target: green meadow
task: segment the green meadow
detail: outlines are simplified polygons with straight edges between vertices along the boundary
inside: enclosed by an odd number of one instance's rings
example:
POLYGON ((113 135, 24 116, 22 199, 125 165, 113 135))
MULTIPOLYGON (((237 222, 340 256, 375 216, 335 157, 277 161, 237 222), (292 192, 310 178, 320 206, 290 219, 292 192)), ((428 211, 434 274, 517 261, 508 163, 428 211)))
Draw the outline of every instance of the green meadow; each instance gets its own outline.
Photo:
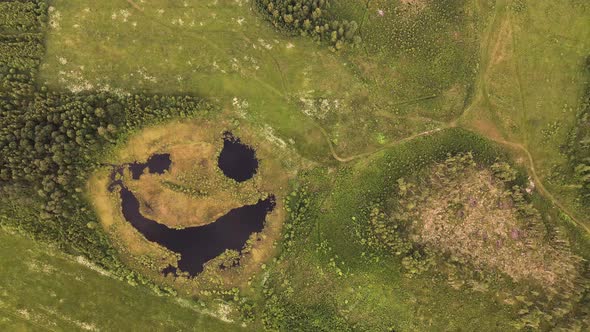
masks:
MULTIPOLYGON (((375 40, 371 45, 383 42, 388 48, 377 52, 379 61, 374 61, 375 55, 359 48, 343 54, 332 53, 324 46, 300 37, 289 37, 277 32, 244 1, 218 1, 207 4, 199 1, 188 1, 179 6, 163 1, 138 2, 133 6, 124 1, 105 1, 90 4, 53 1, 47 45, 47 54, 40 73, 40 81, 52 89, 69 91, 106 90, 118 93, 148 92, 162 94, 188 93, 215 99, 227 107, 247 104, 247 116, 265 123, 286 137, 293 139, 298 149, 315 160, 325 158, 326 145, 319 143, 322 135, 318 125, 325 129, 339 153, 349 155, 367 151, 404 137, 439 126, 442 120, 451 120, 460 113, 469 93, 475 67, 477 30, 472 16, 459 20, 445 18, 435 30, 426 23, 432 17, 424 17, 420 30, 412 31, 416 45, 403 46, 415 50, 415 54, 400 54, 397 43, 375 40), (462 39, 447 46, 441 39, 453 31, 461 31, 462 39), (434 49, 428 48, 429 40, 441 40, 434 49)), ((402 34, 397 37, 401 43, 406 36, 402 34)), ((375 35, 385 36, 379 32, 376 25, 375 35)))
POLYGON ((244 329, 235 324, 225 323, 211 314, 204 313, 202 307, 188 301, 166 297, 159 297, 149 290, 131 286, 115 279, 106 272, 81 257, 66 255, 55 248, 36 242, 5 230, 0 230, 0 237, 0 263, 3 267, 0 273, 1 286, 0 291, 0 328, 5 331, 50 331, 163 330, 188 331, 219 330, 231 331, 244 329))

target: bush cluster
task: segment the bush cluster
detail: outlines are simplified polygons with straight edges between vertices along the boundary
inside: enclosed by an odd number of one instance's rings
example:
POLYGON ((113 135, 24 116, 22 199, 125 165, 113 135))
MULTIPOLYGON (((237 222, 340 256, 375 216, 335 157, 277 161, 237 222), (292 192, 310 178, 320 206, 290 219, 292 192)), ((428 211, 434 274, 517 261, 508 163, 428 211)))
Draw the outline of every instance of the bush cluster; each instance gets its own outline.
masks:
POLYGON ((340 21, 330 18, 330 0, 256 0, 257 7, 265 13, 274 26, 284 29, 303 36, 310 36, 317 40, 328 41, 333 47, 336 50, 342 49, 346 43, 360 43, 360 38, 357 34, 358 28, 358 24, 354 21, 340 21))
MULTIPOLYGON (((580 200, 584 206, 590 206, 590 83, 586 88, 585 93, 582 98, 580 104, 577 119, 577 123, 572 133, 566 148, 573 174, 579 186, 580 200)), ((588 56, 585 62, 584 67, 587 77, 590 77, 590 56, 588 56)))

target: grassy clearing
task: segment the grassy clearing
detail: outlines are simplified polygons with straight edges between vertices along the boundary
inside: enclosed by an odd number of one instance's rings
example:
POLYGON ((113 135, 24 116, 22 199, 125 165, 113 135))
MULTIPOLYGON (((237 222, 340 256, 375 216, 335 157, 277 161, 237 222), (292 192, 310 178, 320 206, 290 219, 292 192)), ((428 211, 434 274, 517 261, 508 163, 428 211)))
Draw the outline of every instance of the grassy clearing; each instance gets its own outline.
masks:
POLYGON ((222 104, 237 109, 254 119, 261 118, 284 135, 294 138, 301 150, 310 153, 321 149, 308 140, 316 129, 309 120, 288 102, 287 86, 296 91, 300 82, 290 66, 303 62, 296 57, 308 43, 288 48, 289 41, 280 39, 252 15, 245 2, 223 1, 210 5, 195 1, 185 2, 186 6, 178 6, 167 1, 154 1, 134 6, 125 1, 110 1, 88 4, 54 0, 53 5, 61 20, 49 35, 47 56, 41 75, 51 88, 79 91, 95 89, 105 89, 121 93, 140 91, 172 94, 187 93, 218 98, 222 104), (289 125, 294 122, 300 123, 297 131, 289 125), (281 55, 287 59, 276 60, 281 55))
POLYGON ((450 7, 435 7, 420 18, 421 26, 416 30, 407 30, 409 20, 384 17, 388 25, 384 27, 376 18, 372 32, 376 38, 381 38, 383 28, 396 29, 396 42, 412 34, 415 45, 406 45, 403 52, 416 47, 416 52, 405 54, 398 49, 399 43, 388 42, 388 51, 381 52, 377 62, 362 49, 349 49, 344 57, 330 52, 325 45, 318 45, 304 38, 286 37, 275 30, 243 1, 220 1, 210 4, 187 0, 180 7, 163 0, 146 3, 108 0, 89 4, 56 0, 52 2, 53 14, 58 22, 49 34, 45 61, 41 69, 41 80, 53 89, 74 91, 107 90, 122 93, 140 91, 175 94, 184 93, 203 95, 215 99, 253 121, 271 126, 284 141, 293 140, 296 147, 306 157, 317 160, 327 160, 327 144, 317 144, 323 140, 317 125, 325 127, 339 152, 351 154, 365 151, 416 133, 437 127, 439 123, 430 119, 449 119, 460 113, 471 85, 475 63, 476 30, 473 25, 474 13, 462 14, 463 2, 450 7), (445 36, 454 31, 462 36, 448 47, 443 42, 445 36), (426 22, 441 18, 441 26, 429 26, 426 22), (434 49, 428 48, 432 41, 437 41, 434 49))
POLYGON ((578 1, 563 2, 543 1, 498 1, 494 8, 494 13, 488 23, 490 30, 488 41, 482 48, 484 66, 480 74, 479 93, 463 118, 468 126, 498 140, 509 141, 520 145, 522 151, 530 152, 538 178, 561 200, 560 204, 568 208, 568 213, 583 217, 574 211, 585 208, 574 203, 577 189, 571 179, 564 175, 569 174, 566 155, 562 152, 575 121, 577 109, 587 78, 584 74, 583 65, 586 57, 590 52, 590 6, 586 3, 578 1), (561 17, 570 17, 566 25, 561 17))
POLYGON ((353 19, 361 23, 360 34, 364 41, 362 51, 351 54, 350 58, 364 77, 375 82, 374 96, 381 99, 380 106, 391 114, 418 115, 440 120, 450 121, 461 113, 464 106, 470 99, 478 61, 477 52, 481 16, 486 15, 486 11, 481 10, 470 1, 368 1, 347 0, 334 2, 335 11, 340 17, 353 19))
POLYGON ((90 331, 131 329, 191 331, 216 330, 240 331, 245 329, 233 324, 223 322, 205 313, 205 309, 191 303, 169 297, 158 297, 146 289, 134 287, 97 272, 91 264, 81 259, 65 255, 57 250, 10 233, 0 230, 0 263, 2 267, 0 274, 0 329, 8 331, 90 331))

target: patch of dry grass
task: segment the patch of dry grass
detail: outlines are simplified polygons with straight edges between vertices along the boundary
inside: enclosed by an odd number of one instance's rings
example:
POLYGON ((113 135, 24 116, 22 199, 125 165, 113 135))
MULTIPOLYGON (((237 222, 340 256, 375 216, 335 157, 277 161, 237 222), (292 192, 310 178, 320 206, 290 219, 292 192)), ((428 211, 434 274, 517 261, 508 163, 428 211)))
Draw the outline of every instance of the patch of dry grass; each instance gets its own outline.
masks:
POLYGON ((442 163, 435 166, 425 181, 421 186, 429 186, 430 190, 409 198, 408 202, 416 201, 415 215, 418 222, 413 225, 413 240, 450 255, 457 260, 471 264, 478 268, 497 270, 509 276, 515 281, 532 280, 547 286, 572 282, 577 273, 576 260, 569 250, 557 246, 548 239, 548 233, 538 213, 524 217, 513 198, 513 189, 506 189, 506 184, 494 175, 490 169, 477 167, 470 156, 466 156, 466 165, 442 163))
POLYGON ((168 149, 172 163, 170 171, 162 175, 154 174, 143 174, 140 179, 135 181, 126 176, 126 183, 140 201, 142 213, 147 217, 173 227, 187 227, 207 224, 214 221, 231 210, 247 204, 253 204, 265 194, 256 189, 255 181, 239 184, 225 177, 219 170, 217 166, 217 154, 223 144, 219 138, 215 143, 199 142, 175 145, 168 149), (165 186, 166 182, 177 186, 165 186), (177 190, 182 187, 187 190, 177 190))
POLYGON ((107 189, 109 182, 110 170, 101 170, 94 174, 90 179, 87 186, 87 195, 93 206, 105 231, 110 235, 113 240, 115 247, 122 253, 121 258, 126 263, 139 268, 154 267, 161 269, 176 261, 176 257, 173 253, 158 245, 145 240, 140 233, 125 221, 122 215, 119 196, 117 191, 111 193, 107 189))
POLYGON ((288 148, 278 149, 271 140, 264 135, 265 131, 253 129, 244 125, 237 127, 230 117, 224 115, 223 119, 175 122, 147 129, 130 138, 127 145, 117 152, 110 163, 117 165, 135 161, 145 161, 154 153, 169 153, 172 161, 170 170, 161 175, 144 173, 139 180, 132 180, 129 172, 125 171, 123 177, 124 182, 140 201, 142 213, 147 217, 169 226, 179 228, 206 224, 214 221, 234 208, 253 203, 271 193, 276 196, 277 206, 267 217, 265 228, 261 233, 252 235, 250 244, 241 257, 239 266, 221 270, 217 264, 210 264, 200 275, 193 279, 165 277, 160 274, 159 270, 176 261, 174 254, 155 244, 148 241, 123 218, 117 192, 109 193, 107 189, 109 170, 98 171, 90 180, 87 191, 104 227, 114 240, 125 261, 131 266, 156 279, 167 282, 192 294, 197 294, 205 287, 232 287, 246 284, 247 278, 261 268, 261 264, 274 255, 275 241, 279 238, 285 216, 282 200, 289 188, 288 182, 301 166, 301 161, 288 148), (255 176, 250 180, 240 183, 224 176, 217 166, 217 158, 223 146, 223 131, 231 131, 245 143, 254 147, 260 165, 255 176), (188 188, 186 192, 177 188, 188 188))
MULTIPOLYGON (((275 162, 272 153, 273 147, 257 144, 257 156, 261 161, 257 172, 253 179, 242 183, 238 183, 226 177, 217 167, 217 158, 223 146, 222 134, 227 128, 227 124, 216 124, 212 122, 200 124, 176 123, 165 128, 153 128, 133 138, 127 148, 120 152, 121 160, 146 160, 152 154, 158 152, 169 152, 172 163, 170 170, 163 175, 153 174, 143 174, 139 180, 131 180, 127 173, 125 182, 140 200, 142 213, 147 217, 172 227, 187 227, 207 224, 214 221, 231 210, 247 204, 254 204, 261 198, 281 190, 280 187, 286 188, 285 175, 281 174, 282 167, 275 162)), ((248 145, 257 140, 247 131, 241 131, 242 140, 248 145)))

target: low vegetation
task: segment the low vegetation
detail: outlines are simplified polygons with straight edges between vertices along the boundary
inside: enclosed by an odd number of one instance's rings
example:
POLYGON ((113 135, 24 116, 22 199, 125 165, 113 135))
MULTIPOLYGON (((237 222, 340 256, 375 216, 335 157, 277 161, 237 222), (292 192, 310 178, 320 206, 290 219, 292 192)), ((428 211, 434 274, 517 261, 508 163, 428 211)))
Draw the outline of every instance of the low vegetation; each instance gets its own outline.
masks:
MULTIPOLYGON (((590 203, 590 84, 587 84, 580 103, 576 126, 573 132, 568 145, 570 160, 579 188, 580 200, 584 206, 590 203)), ((585 75, 590 78, 590 56, 586 59, 585 68, 585 75)))
MULTIPOLYGON (((106 271, 80 256, 69 256, 54 247, 39 243, 2 229, 0 233, 0 263, 2 267, 0 274, 0 329, 7 331, 43 331, 47 330, 68 331, 91 331, 120 330, 122 326, 129 326, 131 321, 134 327, 149 330, 171 330, 248 331, 248 329, 227 321, 224 307, 219 305, 206 306, 198 302, 176 298, 159 296, 150 290, 120 282, 106 271)), ((22 213, 18 215, 25 222, 35 223, 35 216, 22 213)))
POLYGON ((124 1, 0 0, 0 263, 0 329, 114 330, 131 322, 139 329, 269 330, 273 331, 586 330, 590 327, 590 247, 585 214, 590 198, 588 59, 590 5, 583 1, 323 0, 185 1, 175 5, 166 0, 124 1), (204 225, 231 209, 275 193, 278 202, 263 232, 252 235, 241 252, 228 250, 208 262, 196 278, 159 272, 178 260, 174 253, 148 241, 122 218, 120 198, 106 190, 113 165, 142 160, 161 152, 169 152, 174 166, 162 175, 145 174, 136 182, 121 174, 139 200, 142 214, 173 227, 204 225), (257 176, 241 184, 226 178, 216 166, 223 132, 228 130, 253 146, 260 161, 257 176))

